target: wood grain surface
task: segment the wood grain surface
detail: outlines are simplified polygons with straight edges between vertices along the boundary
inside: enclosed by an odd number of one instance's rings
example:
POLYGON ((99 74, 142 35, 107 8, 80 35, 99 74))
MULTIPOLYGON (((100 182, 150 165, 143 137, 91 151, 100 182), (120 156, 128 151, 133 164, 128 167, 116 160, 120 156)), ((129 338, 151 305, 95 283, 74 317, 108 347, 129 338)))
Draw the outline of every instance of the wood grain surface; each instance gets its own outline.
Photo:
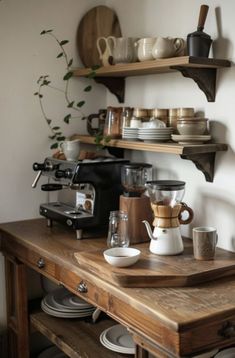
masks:
POLYGON ((130 267, 122 268, 114 267, 107 263, 103 256, 103 250, 96 250, 74 253, 81 267, 86 267, 86 269, 102 278, 116 285, 127 287, 176 287, 191 286, 219 278, 235 274, 235 254, 221 249, 216 249, 216 255, 214 260, 206 261, 199 261, 194 259, 192 245, 192 241, 188 239, 184 239, 184 251, 182 255, 167 256, 163 256, 152 254, 149 250, 149 243, 134 245, 141 250, 141 256, 139 261, 130 267))
POLYGON ((77 45, 80 58, 84 66, 89 68, 96 65, 102 65, 97 48, 96 43, 98 37, 109 37, 107 36, 121 37, 121 31, 118 18, 116 14, 113 10, 106 6, 97 6, 88 11, 83 17, 80 22, 78 27, 77 34, 77 45))

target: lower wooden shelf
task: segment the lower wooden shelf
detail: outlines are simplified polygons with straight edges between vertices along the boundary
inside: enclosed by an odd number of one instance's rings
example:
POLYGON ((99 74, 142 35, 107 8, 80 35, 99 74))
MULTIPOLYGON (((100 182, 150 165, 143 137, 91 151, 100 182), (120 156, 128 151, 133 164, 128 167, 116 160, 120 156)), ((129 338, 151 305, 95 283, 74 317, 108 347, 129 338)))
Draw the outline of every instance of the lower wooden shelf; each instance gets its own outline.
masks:
MULTIPOLYGON (((163 143, 149 143, 137 141, 131 141, 119 139, 112 139, 106 145, 110 152, 112 154, 116 156, 123 156, 123 150, 127 149, 143 151, 148 151, 161 153, 174 154, 180 155, 182 159, 187 159, 192 161, 198 169, 204 174, 206 181, 213 182, 214 174, 214 168, 215 158, 216 152, 221 151, 225 151, 229 148, 226 144, 222 143, 212 143, 192 145, 188 144, 185 145, 171 142, 163 143)), ((72 137, 73 139, 78 138, 82 143, 91 144, 95 144, 95 137, 84 135, 73 135, 72 137)))
MULTIPOLYGON (((107 317, 95 323, 82 319, 71 319, 57 318, 40 311, 40 312, 30 314, 30 320, 32 327, 45 336, 71 358, 111 358, 123 358, 123 354, 113 352, 107 349, 100 343, 99 336, 106 328, 116 324, 116 322, 107 317)), ((133 357, 133 355, 124 355, 128 358, 133 357)))

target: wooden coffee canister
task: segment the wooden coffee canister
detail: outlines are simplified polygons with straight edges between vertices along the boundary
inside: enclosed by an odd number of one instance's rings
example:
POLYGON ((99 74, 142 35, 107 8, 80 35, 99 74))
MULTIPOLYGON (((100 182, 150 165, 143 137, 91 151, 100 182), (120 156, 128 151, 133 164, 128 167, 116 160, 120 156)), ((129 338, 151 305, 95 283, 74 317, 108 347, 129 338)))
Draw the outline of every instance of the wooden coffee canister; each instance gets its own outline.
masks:
POLYGON ((124 211, 128 213, 128 231, 130 240, 130 244, 135 244, 149 241, 150 239, 145 227, 142 221, 145 220, 149 221, 151 223, 153 220, 153 214, 151 209, 150 202, 149 198, 143 195, 140 197, 125 197, 124 195, 120 195, 120 201, 119 206, 120 210, 124 211))

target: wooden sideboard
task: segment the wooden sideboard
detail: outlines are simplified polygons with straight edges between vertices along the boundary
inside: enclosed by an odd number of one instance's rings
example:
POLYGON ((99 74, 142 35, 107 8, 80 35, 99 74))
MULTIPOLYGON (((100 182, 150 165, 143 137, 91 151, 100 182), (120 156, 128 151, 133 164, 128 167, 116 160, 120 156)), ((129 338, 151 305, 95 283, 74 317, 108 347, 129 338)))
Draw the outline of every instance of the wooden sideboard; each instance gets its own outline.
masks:
POLYGON ((101 278, 81 267, 75 258, 73 253, 96 249, 106 248, 105 238, 95 238, 76 240, 74 232, 59 224, 55 224, 52 228, 47 228, 45 219, 36 219, 31 220, 0 224, 1 249, 5 257, 6 264, 7 306, 9 338, 10 345, 15 347, 15 352, 11 354, 11 358, 29 358, 29 322, 71 357, 101 358, 118 357, 122 356, 103 348, 98 340, 99 334, 108 324, 100 322, 91 326, 81 321, 67 320, 50 317, 42 312, 30 314, 28 309, 26 268, 29 267, 59 284, 98 307, 114 320, 126 326, 132 334, 136 344, 136 358, 147 358, 150 352, 155 356, 161 358, 169 358, 186 357, 212 349, 226 347, 235 343, 235 281, 233 276, 191 287, 161 288, 125 288, 116 286, 110 283, 108 279, 101 278), (85 333, 91 335, 88 348, 96 352, 95 356, 85 351, 83 342, 85 333), (77 343, 71 342, 71 336, 72 332, 77 334, 77 343), (78 330, 73 326, 78 324, 78 330))

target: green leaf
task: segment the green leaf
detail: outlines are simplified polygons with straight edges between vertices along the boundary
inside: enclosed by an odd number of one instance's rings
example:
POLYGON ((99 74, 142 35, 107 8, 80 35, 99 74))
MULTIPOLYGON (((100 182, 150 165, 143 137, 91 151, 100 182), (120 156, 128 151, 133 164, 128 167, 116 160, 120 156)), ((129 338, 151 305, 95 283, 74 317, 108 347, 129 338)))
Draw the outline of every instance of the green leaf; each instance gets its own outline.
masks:
POLYGON ((58 143, 53 143, 50 147, 50 149, 54 149, 58 148, 58 143))
POLYGON ((74 104, 74 101, 70 102, 67 106, 68 108, 72 108, 74 104))
POLYGON ((38 97, 43 98, 43 95, 41 94, 38 95, 40 96, 38 97))
POLYGON ((71 117, 71 114, 69 114, 65 116, 64 119, 63 119, 66 124, 69 124, 69 121, 71 117))
POLYGON ((91 72, 85 77, 90 78, 94 78, 96 76, 96 72, 94 71, 91 72))
POLYGON ((81 101, 77 103, 77 107, 81 108, 85 103, 85 101, 81 101))
POLYGON ((46 34, 46 31, 44 30, 42 31, 41 31, 40 35, 42 35, 46 34))
POLYGON ((69 71, 70 72, 67 72, 65 76, 64 75, 63 80, 68 80, 73 76, 73 72, 69 71))
POLYGON ((59 141, 63 141, 67 138, 64 136, 59 136, 61 137, 57 137, 56 140, 59 141))
POLYGON ((98 65, 95 65, 90 68, 94 71, 100 68, 102 66, 98 65))
POLYGON ((61 132, 56 132, 55 135, 57 136, 59 136, 63 133, 61 132))
POLYGON ((49 138, 53 140, 54 138, 55 140, 56 135, 52 135, 54 136, 49 136, 49 138))
POLYGON ((62 46, 68 43, 70 41, 66 40, 62 40, 60 43, 61 47, 62 46))
POLYGON ((58 54, 57 57, 58 58, 62 57, 63 56, 63 52, 62 52, 58 54))
POLYGON ((50 119, 46 119, 47 123, 50 125, 51 124, 51 120, 50 119))
POLYGON ((59 126, 55 126, 51 128, 54 130, 59 130, 61 128, 59 126))
POLYGON ((69 64, 68 62, 68 67, 70 67, 73 63, 73 59, 70 59, 69 64))
POLYGON ((89 86, 88 86, 85 88, 84 89, 85 92, 87 92, 91 91, 92 87, 90 84, 89 86))
POLYGON ((35 92, 34 95, 36 96, 40 93, 37 92, 35 92))

